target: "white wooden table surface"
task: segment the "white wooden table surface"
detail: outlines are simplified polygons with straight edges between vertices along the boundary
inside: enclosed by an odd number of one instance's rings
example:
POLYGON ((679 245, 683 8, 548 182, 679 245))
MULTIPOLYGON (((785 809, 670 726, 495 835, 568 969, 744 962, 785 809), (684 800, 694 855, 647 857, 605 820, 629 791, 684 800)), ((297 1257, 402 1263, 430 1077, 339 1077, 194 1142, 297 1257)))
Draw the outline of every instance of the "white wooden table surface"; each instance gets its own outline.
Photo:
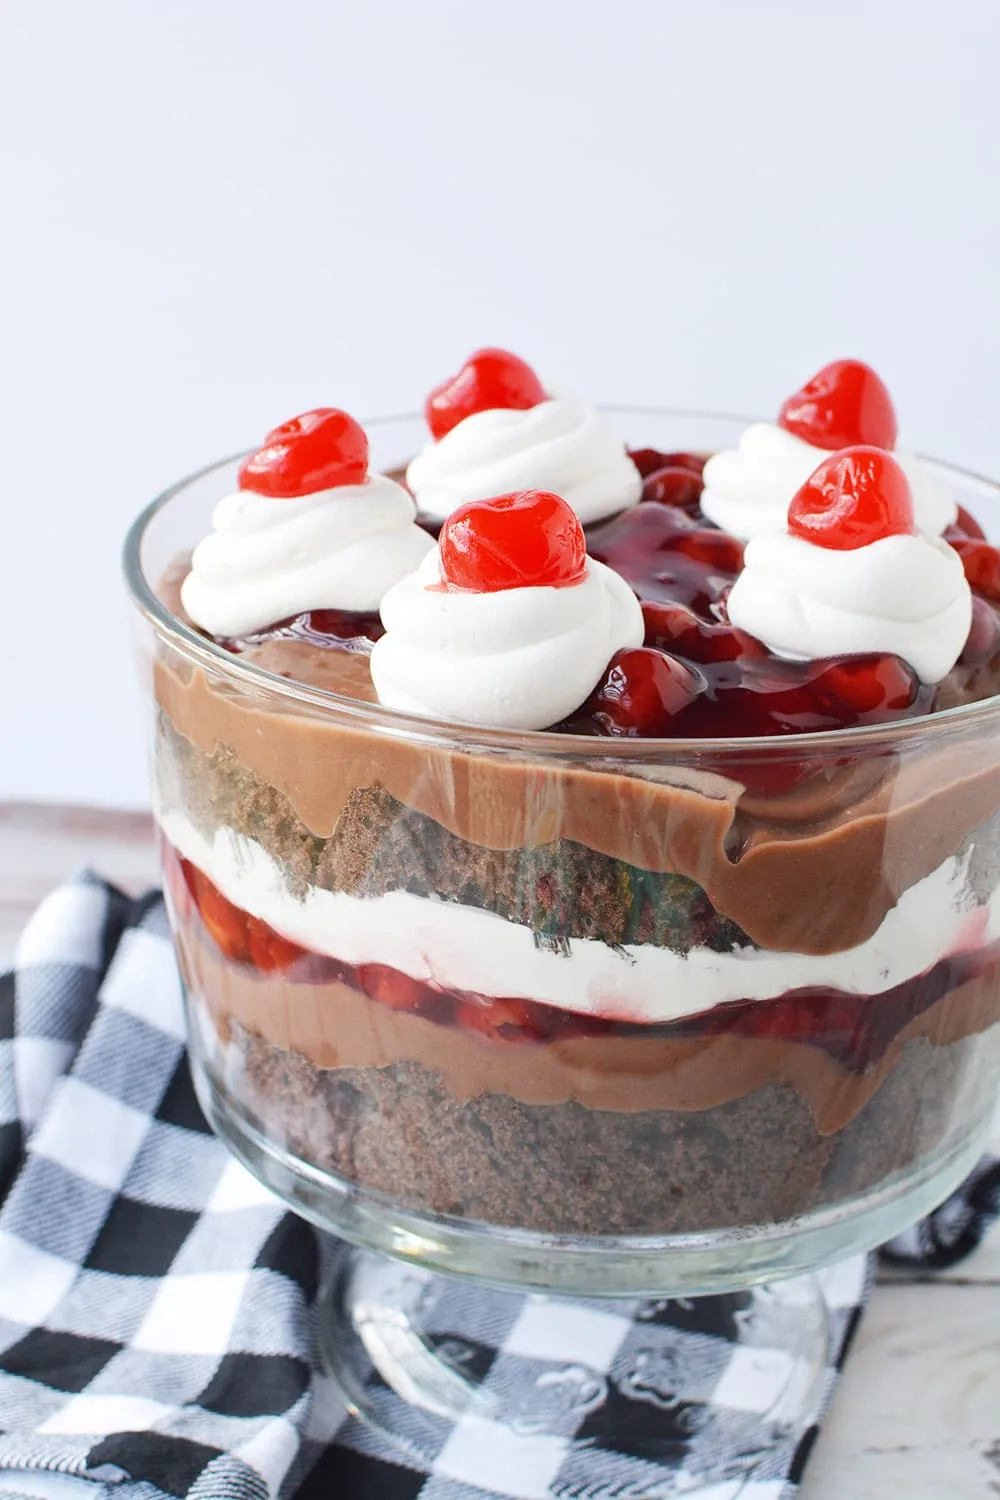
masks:
MULTIPOLYGON (((924 1281, 885 1279, 876 1288, 820 1439, 811 1457, 801 1492, 803 1500, 995 1500, 1000 1494, 1000 1232, 994 1231, 978 1254, 952 1273, 924 1281)), ((144 814, 0 803, 0 963, 8 959, 25 918, 47 890, 85 863, 127 887, 138 891, 156 878, 149 819, 144 814)))

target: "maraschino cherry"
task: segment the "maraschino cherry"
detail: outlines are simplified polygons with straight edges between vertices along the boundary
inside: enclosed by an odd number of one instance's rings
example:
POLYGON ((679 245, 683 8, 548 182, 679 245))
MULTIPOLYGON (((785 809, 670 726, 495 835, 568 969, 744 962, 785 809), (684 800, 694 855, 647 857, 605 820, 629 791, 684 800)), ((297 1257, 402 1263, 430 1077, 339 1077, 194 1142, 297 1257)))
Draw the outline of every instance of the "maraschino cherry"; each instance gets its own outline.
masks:
POLYGON ((238 481, 240 489, 275 498, 295 498, 330 488, 364 483, 368 470, 369 444, 363 428, 346 412, 332 408, 317 408, 288 420, 268 433, 262 446, 240 465, 238 481))
POLYGON ((912 534, 915 528, 913 503, 909 483, 899 463, 889 454, 873 446, 853 446, 823 461, 792 499, 788 514, 788 532, 812 544, 835 550, 853 550, 892 535, 912 534))
POLYGON ((863 444, 890 450, 896 445, 897 419, 890 395, 882 380, 872 368, 861 361, 846 359, 829 363, 781 406, 778 425, 815 447, 832 450, 863 444))
POLYGON ((481 593, 533 586, 565 587, 582 582, 587 568, 586 544, 582 527, 573 509, 558 496, 548 491, 526 490, 485 500, 470 502, 458 508, 444 523, 439 537, 441 575, 446 589, 481 593))
POLYGON ((463 420, 476 413, 493 409, 530 409, 546 399, 546 393, 536 373, 523 359, 502 349, 489 347, 475 351, 466 361, 458 373, 435 388, 428 397, 425 407, 425 416, 434 439, 440 440, 463 420))

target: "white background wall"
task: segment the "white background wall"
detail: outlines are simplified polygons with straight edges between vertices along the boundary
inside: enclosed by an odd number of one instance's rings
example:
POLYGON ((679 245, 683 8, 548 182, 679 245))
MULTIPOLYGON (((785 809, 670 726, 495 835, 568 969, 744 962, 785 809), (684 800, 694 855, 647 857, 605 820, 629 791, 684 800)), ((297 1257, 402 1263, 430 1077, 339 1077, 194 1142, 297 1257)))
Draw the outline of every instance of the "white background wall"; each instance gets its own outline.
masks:
POLYGON ((141 802, 145 775, 118 564, 119 540, 133 512, 163 485, 214 456, 254 442, 271 423, 312 404, 341 403, 361 415, 410 408, 476 344, 495 341, 524 353, 550 382, 599 398, 769 411, 821 362, 849 352, 870 359, 889 381, 911 443, 999 473, 1000 273, 1000 5, 990 0, 366 0, 2 0, 0 7, 0 696, 0 796, 141 802))

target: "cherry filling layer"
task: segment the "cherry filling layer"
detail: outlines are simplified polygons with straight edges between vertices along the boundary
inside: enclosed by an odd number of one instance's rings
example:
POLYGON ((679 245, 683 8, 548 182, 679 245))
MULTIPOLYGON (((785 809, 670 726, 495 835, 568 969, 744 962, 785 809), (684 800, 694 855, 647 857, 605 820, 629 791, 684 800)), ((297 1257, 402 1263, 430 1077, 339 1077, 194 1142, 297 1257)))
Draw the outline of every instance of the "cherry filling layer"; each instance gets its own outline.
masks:
POLYGON ((554 1042, 579 1037, 705 1038, 727 1034, 800 1043, 820 1048, 851 1072, 862 1073, 878 1062, 899 1033, 919 1015, 954 990, 974 979, 1000 979, 1000 944, 943 959, 925 973, 879 994, 862 996, 832 990, 797 989, 772 1000, 730 1002, 668 1024, 644 1025, 574 1013, 524 998, 490 997, 419 980, 377 962, 355 966, 312 951, 283 937, 269 925, 232 904, 205 874, 161 839, 168 884, 181 921, 198 921, 203 933, 224 959, 250 974, 281 975, 288 983, 340 983, 360 992, 373 1001, 441 1025, 458 1027, 496 1041, 517 1044, 554 1042))
MULTIPOLYGON (((624 577, 642 601, 646 630, 643 647, 618 653, 588 701, 557 729, 575 733, 614 736, 748 737, 824 731, 890 722, 933 710, 936 690, 922 686, 913 671, 899 657, 875 654, 798 663, 779 660, 727 620, 726 597, 743 564, 743 543, 713 525, 700 510, 703 459, 697 455, 641 449, 630 454, 643 477, 642 503, 587 529, 588 551, 624 577)), ((1000 552, 988 543, 975 519, 963 510, 945 535, 961 556, 975 598, 973 624, 959 666, 967 667, 991 660, 1000 649, 1000 626, 993 606, 1000 605, 1000 552)), ((280 622, 256 634, 222 642, 236 653, 272 640, 292 640, 336 650, 367 652, 383 632, 378 616, 317 609, 280 622)))

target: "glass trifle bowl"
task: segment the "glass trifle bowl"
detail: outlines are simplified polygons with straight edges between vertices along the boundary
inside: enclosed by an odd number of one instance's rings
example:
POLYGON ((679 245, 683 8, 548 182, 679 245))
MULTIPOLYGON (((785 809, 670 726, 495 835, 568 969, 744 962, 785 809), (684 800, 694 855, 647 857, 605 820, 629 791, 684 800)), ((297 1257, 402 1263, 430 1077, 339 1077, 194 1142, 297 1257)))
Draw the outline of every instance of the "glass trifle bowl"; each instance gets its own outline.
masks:
MULTIPOLYGON (((791 1356, 773 1397, 776 1426, 804 1421, 822 1386, 826 1338, 823 1301, 806 1274, 885 1240, 943 1200, 975 1162, 993 1109, 1000 1038, 1000 702, 996 696, 905 720, 837 731, 721 739, 633 739, 473 729, 394 712, 372 700, 364 651, 313 652, 308 684, 294 676, 308 641, 274 638, 249 661, 191 627, 177 605, 177 579, 217 500, 235 487, 236 458, 181 482, 139 516, 126 543, 126 577, 140 616, 140 663, 153 719, 153 792, 169 913, 187 1000, 190 1059, 199 1096, 213 1128, 256 1176, 339 1243, 324 1304, 323 1347, 353 1407, 412 1452, 433 1452, 442 1415, 463 1414, 518 1430, 500 1392, 486 1397, 434 1331, 433 1307, 457 1279, 550 1297, 652 1299, 716 1296, 736 1310, 735 1337, 791 1356)), ((621 409, 613 415, 629 446, 706 453, 734 445, 741 419, 621 409)), ((374 468, 396 471, 420 445, 421 424, 405 417, 369 424, 374 468)), ((1000 488, 938 463, 930 467, 986 526, 1000 520, 1000 488)))

